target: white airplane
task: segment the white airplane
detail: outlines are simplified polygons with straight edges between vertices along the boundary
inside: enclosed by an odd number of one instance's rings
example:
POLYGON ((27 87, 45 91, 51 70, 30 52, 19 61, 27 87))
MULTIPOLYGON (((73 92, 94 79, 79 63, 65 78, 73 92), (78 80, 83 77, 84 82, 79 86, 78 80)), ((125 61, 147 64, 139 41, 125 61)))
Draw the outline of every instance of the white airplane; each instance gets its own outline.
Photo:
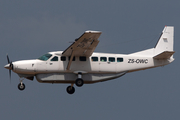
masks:
POLYGON ((129 54, 117 54, 101 53, 93 52, 100 41, 98 39, 102 32, 98 31, 85 31, 85 33, 77 39, 76 39, 74 43, 69 46, 66 50, 62 51, 50 52, 42 56, 37 59, 31 60, 24 60, 13 62, 10 61, 7 55, 8 64, 4 67, 9 70, 10 78, 11 76, 11 70, 19 75, 20 79, 20 82, 18 86, 19 90, 24 90, 26 85, 22 82, 25 78, 33 81, 35 75, 38 82, 45 83, 67 83, 72 84, 66 89, 69 94, 73 94, 75 91, 74 84, 79 87, 83 86, 83 84, 87 84, 100 82, 109 80, 117 78, 122 76, 128 73, 151 68, 162 66, 169 64, 174 61, 173 55, 175 52, 173 51, 174 31, 174 26, 165 26, 165 27, 155 47, 153 48, 129 54))

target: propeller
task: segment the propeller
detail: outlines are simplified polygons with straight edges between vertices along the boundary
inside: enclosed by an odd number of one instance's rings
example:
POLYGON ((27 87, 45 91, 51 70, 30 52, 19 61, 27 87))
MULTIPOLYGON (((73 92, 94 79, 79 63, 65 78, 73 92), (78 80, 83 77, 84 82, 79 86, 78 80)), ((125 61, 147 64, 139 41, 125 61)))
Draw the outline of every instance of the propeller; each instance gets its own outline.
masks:
POLYGON ((9 69, 9 73, 10 81, 11 83, 11 70, 13 70, 13 64, 11 60, 10 62, 8 55, 7 56, 8 65, 5 66, 6 69, 9 69))

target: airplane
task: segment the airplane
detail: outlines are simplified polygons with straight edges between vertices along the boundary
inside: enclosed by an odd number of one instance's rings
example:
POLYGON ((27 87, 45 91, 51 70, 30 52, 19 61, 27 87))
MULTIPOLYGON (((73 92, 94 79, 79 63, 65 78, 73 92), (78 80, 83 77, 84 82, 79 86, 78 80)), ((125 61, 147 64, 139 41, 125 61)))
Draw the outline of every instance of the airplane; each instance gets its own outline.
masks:
POLYGON ((148 69, 163 66, 169 64, 174 61, 173 54, 175 53, 173 49, 174 39, 174 26, 165 26, 159 39, 155 47, 141 51, 129 54, 121 54, 99 53, 94 51, 97 46, 99 42, 98 38, 99 38, 102 32, 98 31, 86 31, 67 48, 66 50, 62 51, 49 52, 38 58, 37 59, 16 61, 14 62, 10 61, 8 55, 7 56, 8 65, 3 66, 7 69, 9 69, 9 74, 11 79, 11 70, 19 75, 20 79, 20 83, 18 85, 18 89, 22 91, 25 89, 25 85, 23 82, 24 79, 33 80, 36 76, 37 81, 41 83, 67 83, 71 85, 66 88, 67 93, 72 94, 75 92, 74 83, 77 87, 81 87, 85 84, 90 84, 114 79, 122 76, 128 73, 148 69))

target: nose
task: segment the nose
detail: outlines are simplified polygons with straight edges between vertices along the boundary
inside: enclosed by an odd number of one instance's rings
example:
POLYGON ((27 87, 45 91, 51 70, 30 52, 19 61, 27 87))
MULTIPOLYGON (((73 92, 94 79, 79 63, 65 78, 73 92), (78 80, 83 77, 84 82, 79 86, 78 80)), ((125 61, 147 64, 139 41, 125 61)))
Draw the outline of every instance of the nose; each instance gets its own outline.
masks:
POLYGON ((8 64, 4 66, 4 68, 9 69, 10 69, 9 64, 8 64))
POLYGON ((11 64, 8 64, 3 67, 10 70, 12 70, 12 68, 11 64))

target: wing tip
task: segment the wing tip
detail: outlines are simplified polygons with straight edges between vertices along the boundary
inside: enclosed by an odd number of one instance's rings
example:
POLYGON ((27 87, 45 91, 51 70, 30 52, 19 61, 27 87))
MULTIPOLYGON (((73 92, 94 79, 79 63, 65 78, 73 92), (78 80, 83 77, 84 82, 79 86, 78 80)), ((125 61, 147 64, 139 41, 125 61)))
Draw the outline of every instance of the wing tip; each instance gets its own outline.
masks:
POLYGON ((85 33, 103 33, 100 31, 96 31, 89 30, 85 31, 85 33))

